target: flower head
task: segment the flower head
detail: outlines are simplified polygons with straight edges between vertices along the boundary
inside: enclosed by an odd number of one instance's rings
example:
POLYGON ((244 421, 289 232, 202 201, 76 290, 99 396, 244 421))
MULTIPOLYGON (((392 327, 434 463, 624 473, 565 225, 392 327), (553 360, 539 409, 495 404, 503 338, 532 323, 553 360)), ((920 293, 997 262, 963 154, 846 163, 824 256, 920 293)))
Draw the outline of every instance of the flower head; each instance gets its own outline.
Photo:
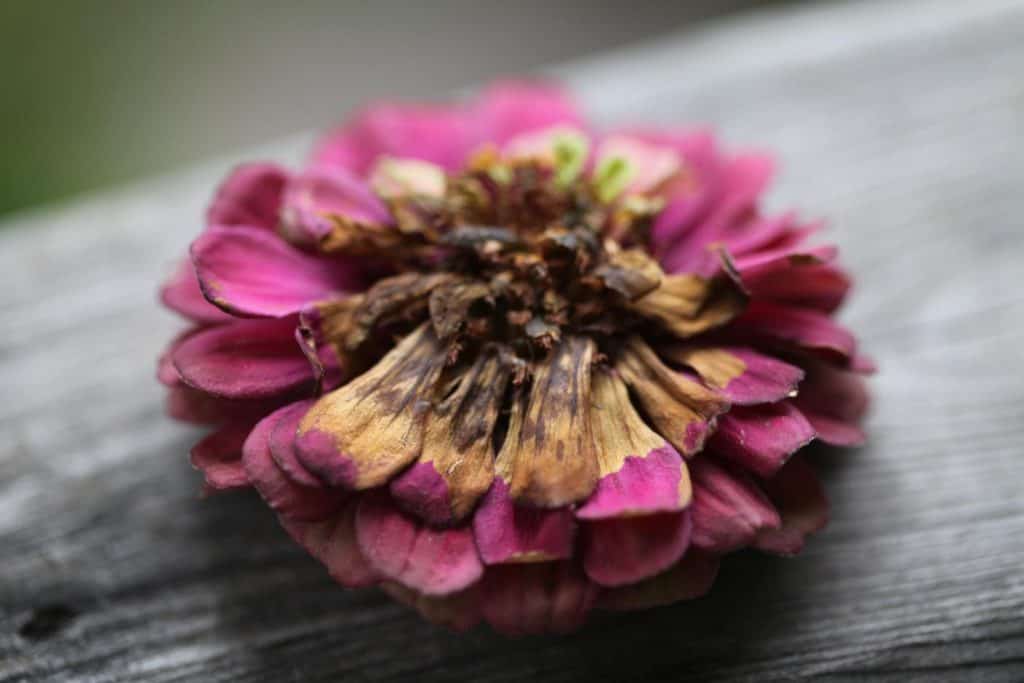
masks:
POLYGON ((191 451, 211 490, 253 486, 278 515, 284 528, 346 586, 379 585, 432 620, 462 629, 484 619, 503 632, 569 631, 594 608, 634 609, 695 597, 709 590, 722 555, 746 547, 792 555, 825 523, 826 507, 818 480, 798 451, 815 438, 838 445, 857 444, 867 399, 861 375, 870 369, 850 334, 831 317, 851 286, 830 248, 805 244, 816 228, 791 214, 767 215, 758 204, 773 167, 761 154, 725 154, 709 133, 673 131, 592 132, 557 88, 502 82, 469 104, 446 107, 384 105, 368 108, 320 142, 308 167, 294 172, 269 163, 239 166, 218 189, 190 255, 161 290, 164 303, 193 322, 161 358, 159 377, 169 388, 168 411, 179 419, 219 425, 191 451))

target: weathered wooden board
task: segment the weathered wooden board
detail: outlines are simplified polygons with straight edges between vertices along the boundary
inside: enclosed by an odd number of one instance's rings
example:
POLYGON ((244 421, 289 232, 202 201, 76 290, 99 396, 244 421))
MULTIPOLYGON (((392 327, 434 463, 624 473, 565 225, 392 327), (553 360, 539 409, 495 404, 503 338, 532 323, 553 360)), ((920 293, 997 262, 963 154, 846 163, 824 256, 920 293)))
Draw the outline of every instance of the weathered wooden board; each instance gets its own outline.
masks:
MULTIPOLYGON (((828 216, 862 287, 845 316, 881 364, 870 446, 856 453, 819 453, 834 506, 832 525, 795 561, 743 553, 728 560, 714 593, 699 601, 641 614, 602 618, 576 636, 507 641, 484 630, 458 637, 430 626, 374 592, 347 593, 332 584, 318 564, 292 545, 254 494, 199 498, 199 480, 184 457, 197 432, 162 417, 160 389, 152 379, 154 359, 178 323, 154 306, 154 286, 193 234, 212 183, 234 159, 14 220, 0 239, 0 681, 379 681, 768 680, 816 677, 833 680, 1024 681, 1024 189, 1024 3, 915 1, 812 6, 747 16, 692 34, 559 69, 600 120, 713 121, 734 141, 778 148, 785 170, 774 200, 828 216)), ((299 155, 303 139, 262 151, 286 160, 299 155)))

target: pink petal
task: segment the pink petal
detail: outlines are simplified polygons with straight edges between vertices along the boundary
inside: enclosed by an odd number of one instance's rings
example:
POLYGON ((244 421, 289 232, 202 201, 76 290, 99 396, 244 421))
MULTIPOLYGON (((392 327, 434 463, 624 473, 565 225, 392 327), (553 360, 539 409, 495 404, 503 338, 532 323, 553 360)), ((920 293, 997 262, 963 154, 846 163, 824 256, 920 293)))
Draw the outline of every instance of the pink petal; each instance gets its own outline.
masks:
POLYGON ((286 407, 267 416, 257 424, 244 442, 242 459, 245 471, 250 481, 267 503, 283 518, 309 522, 322 521, 335 514, 344 501, 345 493, 319 488, 312 488, 298 485, 285 475, 274 461, 270 452, 270 438, 281 417, 289 409, 286 407))
POLYGON ((527 81, 506 81, 492 84, 481 95, 473 107, 473 123, 478 126, 476 144, 492 142, 500 148, 509 140, 524 133, 560 125, 577 128, 585 128, 586 123, 575 103, 566 91, 554 85, 527 81))
POLYGON ((180 262, 171 276, 160 288, 160 299, 165 306, 191 320, 202 323, 217 323, 232 320, 234 317, 210 303, 203 295, 191 261, 185 258, 180 262))
POLYGON ((302 245, 315 244, 330 232, 333 225, 332 216, 341 217, 358 224, 379 225, 390 224, 392 220, 388 209, 374 193, 366 182, 344 168, 320 166, 311 168, 291 179, 286 188, 281 213, 282 231, 291 242, 302 245))
POLYGON ((306 386, 311 388, 313 378, 309 364, 293 337, 296 319, 277 320, 244 320, 203 330, 187 338, 173 353, 173 362, 183 381, 193 387, 220 397, 235 399, 265 398, 294 391, 306 386))
POLYGON ((689 510, 679 512, 595 521, 583 524, 583 544, 582 559, 585 572, 595 582, 604 586, 619 586, 643 580, 666 569, 678 561, 689 545, 692 524, 689 510))
POLYGON ((794 555, 802 550, 807 535, 822 529, 828 522, 828 505, 818 477, 803 458, 793 458, 774 477, 763 484, 763 488, 781 515, 782 525, 780 529, 761 531, 755 543, 756 547, 769 552, 785 555, 794 555))
POLYGON ((856 340, 850 332, 826 314, 816 310, 784 306, 763 301, 754 301, 747 310, 733 323, 735 329, 749 334, 766 343, 781 343, 812 351, 825 358, 845 364, 856 351, 856 340))
POLYGON ((568 633, 582 626, 594 604, 598 589, 579 569, 574 562, 553 562, 549 563, 509 565, 489 568, 484 576, 482 602, 483 616, 495 630, 509 636, 549 633, 568 633))
POLYGON ((765 529, 776 529, 780 527, 781 521, 777 512, 763 493, 750 478, 740 473, 731 471, 715 463, 707 455, 695 459, 690 465, 694 489, 694 497, 691 512, 693 523, 692 545, 719 554, 729 552, 750 545, 758 534, 765 529))
POLYGON ((385 156, 411 158, 432 162, 451 172, 459 169, 473 144, 473 124, 466 109, 462 107, 400 104, 380 104, 364 109, 349 122, 330 134, 315 147, 312 163, 320 166, 343 167, 363 176, 367 175, 378 157, 385 156))
POLYGON ((589 520, 677 511, 689 503, 691 491, 686 473, 686 465, 676 450, 667 443, 643 455, 627 457, 621 469, 600 479, 594 492, 576 511, 576 518, 589 520))
POLYGON ((804 378, 804 371, 798 367, 745 347, 728 346, 714 347, 682 347, 670 355, 671 359, 689 367, 698 373, 705 384, 717 390, 734 405, 750 405, 776 402, 795 394, 799 383, 804 378))
POLYGON ((288 533, 313 556, 325 565, 332 578, 347 587, 360 587, 374 584, 381 578, 359 548, 356 537, 355 522, 358 499, 354 497, 347 500, 338 511, 322 521, 308 522, 282 518, 282 524, 288 533))
POLYGON ((221 398, 193 388, 180 381, 169 388, 165 404, 168 415, 175 419, 196 424, 211 424, 233 419, 245 419, 254 421, 280 407, 291 400, 287 395, 276 396, 268 399, 236 400, 221 398))
POLYGON ((197 443, 191 450, 190 459, 193 467, 203 472, 206 484, 210 489, 223 490, 249 486, 249 482, 241 462, 243 443, 253 427, 253 422, 245 420, 230 421, 197 443))
POLYGON ((709 446, 712 451, 748 470, 763 476, 772 476, 792 454, 813 440, 815 433, 813 428, 791 401, 782 401, 778 403, 746 407, 737 407, 720 418, 718 431, 711 438, 709 446))
POLYGON ((317 257, 300 251, 288 244, 276 235, 255 227, 213 227, 193 242, 191 250, 193 262, 204 296, 219 307, 236 315, 260 317, 279 317, 298 312, 309 302, 330 298, 355 290, 359 284, 357 275, 345 263, 317 257))
POLYGON ((435 525, 444 525, 452 521, 451 500, 448 484, 435 467, 435 462, 416 462, 389 483, 389 491, 397 503, 404 509, 435 525))
POLYGON ((484 572, 474 544, 472 533, 468 527, 441 529, 432 528, 399 510, 384 492, 375 491, 362 495, 356 519, 356 529, 359 546, 374 568, 385 576, 426 595, 444 595, 459 591, 478 581, 484 572))
POLYGON ((848 446, 861 445, 866 437, 859 426, 869 408, 869 398, 865 382, 859 373, 840 369, 815 359, 806 359, 805 363, 807 368, 807 377, 796 399, 796 404, 822 440, 833 445, 848 446))
POLYGON ((641 582, 616 588, 604 589, 599 596, 597 606, 602 609, 617 611, 647 609, 703 596, 710 590, 717 575, 720 562, 718 556, 696 548, 690 547, 680 561, 665 571, 641 582))
POLYGON ((294 403, 278 412, 279 417, 269 439, 269 446, 272 458, 282 472, 296 484, 313 488, 323 488, 324 484, 304 467, 297 458, 295 450, 296 432, 300 421, 313 403, 312 399, 294 403))
POLYGON ((270 163, 251 163, 240 165, 234 169, 218 188, 206 215, 207 225, 218 225, 222 226, 241 225, 252 226, 272 230, 277 227, 278 218, 283 189, 289 175, 287 171, 278 165, 270 163))
MULTIPOLYGON (((667 273, 688 272, 702 272, 714 255, 709 253, 708 246, 722 241, 736 222, 741 221, 756 207, 759 196, 768 185, 774 170, 774 164, 769 156, 750 154, 737 157, 727 161, 717 182, 721 183, 704 216, 686 216, 690 221, 690 225, 666 225, 667 218, 660 218, 654 229, 663 235, 670 234, 677 236, 675 242, 667 248, 662 258, 662 265, 667 273)), ((669 215, 672 220, 679 221, 679 216, 669 215)))
POLYGON ((507 484, 501 477, 496 477, 487 493, 482 500, 474 516, 472 525, 475 541, 481 557, 486 564, 490 565, 527 560, 550 560, 571 557, 576 528, 570 508, 545 509, 529 507, 512 501, 507 484))
POLYGON ((602 140, 595 154, 595 164, 599 166, 605 160, 615 158, 625 159, 630 165, 634 174, 624 191, 629 194, 651 193, 683 170, 681 156, 672 148, 649 143, 640 138, 613 133, 602 140))

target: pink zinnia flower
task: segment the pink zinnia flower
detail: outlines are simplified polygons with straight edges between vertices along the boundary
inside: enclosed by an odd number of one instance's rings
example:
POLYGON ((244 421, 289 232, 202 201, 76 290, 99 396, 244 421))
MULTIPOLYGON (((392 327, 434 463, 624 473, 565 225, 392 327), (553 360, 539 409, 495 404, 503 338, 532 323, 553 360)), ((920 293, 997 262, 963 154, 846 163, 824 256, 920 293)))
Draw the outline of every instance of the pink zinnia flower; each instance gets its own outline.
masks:
POLYGON ((594 133, 557 88, 502 82, 465 106, 370 106, 319 143, 308 167, 296 172, 268 163, 240 166, 221 184, 207 213, 207 227, 161 293, 164 303, 194 323, 169 348, 159 366, 174 418, 219 426, 191 451, 211 490, 253 486, 278 515, 284 529, 346 587, 377 585, 434 621, 464 629, 483 619, 504 633, 572 630, 595 608, 615 610, 647 607, 699 596, 711 587, 722 555, 747 547, 793 555, 826 522, 826 503, 817 477, 798 451, 816 438, 831 444, 857 445, 867 400, 862 378, 871 363, 857 353, 854 336, 831 317, 851 287, 832 247, 806 245, 817 228, 792 214, 766 215, 758 203, 773 171, 765 155, 725 153, 710 133, 671 130, 594 133))

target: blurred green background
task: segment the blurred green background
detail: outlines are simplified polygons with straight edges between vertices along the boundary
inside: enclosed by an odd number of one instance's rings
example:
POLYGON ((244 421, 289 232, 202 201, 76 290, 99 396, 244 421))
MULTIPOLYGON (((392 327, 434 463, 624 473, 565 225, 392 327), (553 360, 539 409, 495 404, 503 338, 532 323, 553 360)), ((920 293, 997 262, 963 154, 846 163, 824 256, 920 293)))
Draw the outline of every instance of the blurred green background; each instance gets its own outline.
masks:
POLYGON ((0 0, 0 73, 3 89, 0 196, 0 214, 162 171, 205 156, 302 129, 327 126, 364 99, 389 95, 416 97, 446 94, 455 88, 677 30, 696 21, 757 3, 747 0, 635 0, 615 2, 584 0, 453 0, 438 2, 396 2, 391 0, 278 2, 259 0, 62 0, 0 0))

